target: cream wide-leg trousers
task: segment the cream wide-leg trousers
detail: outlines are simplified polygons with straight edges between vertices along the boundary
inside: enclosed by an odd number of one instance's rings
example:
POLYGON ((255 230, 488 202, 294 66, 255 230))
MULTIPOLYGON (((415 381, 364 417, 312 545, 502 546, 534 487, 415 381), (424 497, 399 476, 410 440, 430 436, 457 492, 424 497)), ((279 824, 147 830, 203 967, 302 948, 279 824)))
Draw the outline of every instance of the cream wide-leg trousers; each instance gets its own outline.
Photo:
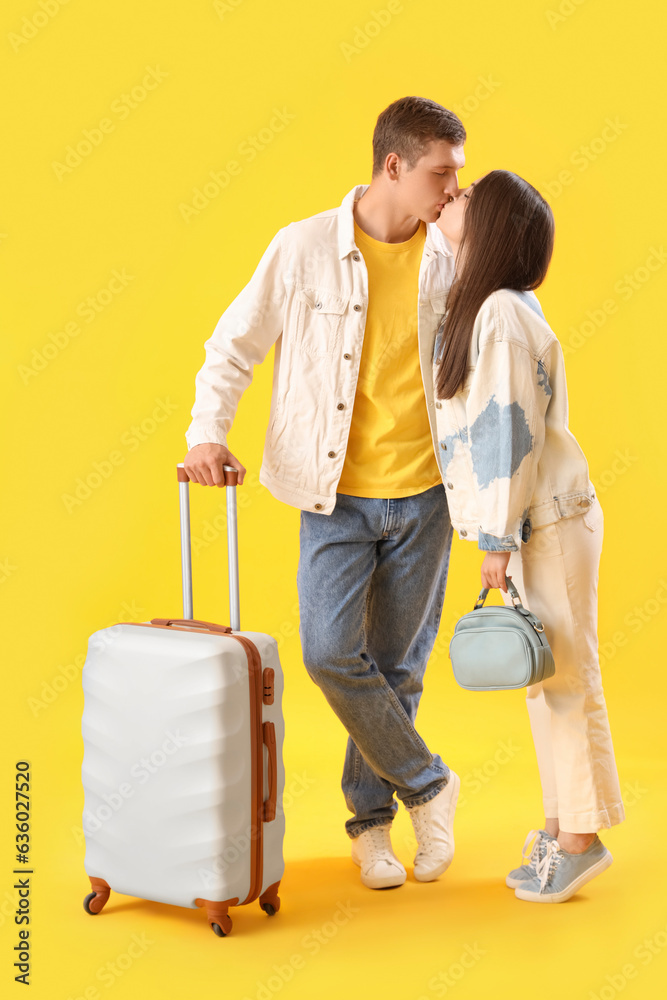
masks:
MULTIPOLYGON (((542 788, 545 818, 557 818, 563 832, 587 833, 618 824, 625 818, 598 658, 597 613, 598 578, 604 523, 602 508, 597 498, 587 512, 534 530, 529 540, 511 555, 507 570, 518 589, 523 603, 541 619, 554 656, 555 675, 527 688, 526 698, 542 788)), ((501 594, 506 604, 512 603, 509 595, 501 594)))

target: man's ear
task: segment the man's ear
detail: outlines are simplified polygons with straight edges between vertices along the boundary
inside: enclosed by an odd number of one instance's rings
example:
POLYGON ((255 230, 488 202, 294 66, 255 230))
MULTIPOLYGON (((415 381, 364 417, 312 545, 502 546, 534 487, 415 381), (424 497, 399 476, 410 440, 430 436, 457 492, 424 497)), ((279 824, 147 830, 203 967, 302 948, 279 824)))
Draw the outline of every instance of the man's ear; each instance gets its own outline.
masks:
POLYGON ((400 175, 402 166, 402 162, 397 153, 389 153, 385 161, 385 170, 389 179, 393 181, 398 179, 400 175))

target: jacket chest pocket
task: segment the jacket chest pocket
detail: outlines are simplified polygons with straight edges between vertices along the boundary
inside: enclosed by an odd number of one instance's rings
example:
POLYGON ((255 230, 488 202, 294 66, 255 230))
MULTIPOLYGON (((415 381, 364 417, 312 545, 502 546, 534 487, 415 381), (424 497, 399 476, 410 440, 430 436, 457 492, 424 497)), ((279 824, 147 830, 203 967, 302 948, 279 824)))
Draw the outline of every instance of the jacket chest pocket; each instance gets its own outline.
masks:
POLYGON ((343 317, 348 305, 349 299, 328 291, 314 288, 307 288, 296 291, 297 317, 295 345, 298 350, 307 354, 314 358, 326 358, 331 357, 342 336, 343 317))

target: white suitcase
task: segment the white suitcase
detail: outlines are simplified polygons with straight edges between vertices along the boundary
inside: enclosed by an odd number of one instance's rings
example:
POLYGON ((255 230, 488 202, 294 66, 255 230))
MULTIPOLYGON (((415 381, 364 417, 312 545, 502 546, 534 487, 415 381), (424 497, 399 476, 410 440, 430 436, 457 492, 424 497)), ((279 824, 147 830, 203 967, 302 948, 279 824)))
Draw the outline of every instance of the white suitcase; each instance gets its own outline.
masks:
POLYGON ((280 908, 278 890, 284 869, 282 847, 284 834, 282 750, 285 729, 281 711, 283 680, 276 640, 268 634, 240 630, 235 468, 225 465, 231 627, 193 620, 192 603, 188 478, 182 465, 178 467, 181 514, 181 537, 184 619, 153 619, 149 622, 117 624, 92 634, 83 671, 84 709, 82 716, 85 856, 85 868, 93 890, 83 901, 88 914, 100 913, 111 890, 173 905, 203 908, 215 933, 224 937, 232 928, 227 908, 256 900, 270 916, 280 908))

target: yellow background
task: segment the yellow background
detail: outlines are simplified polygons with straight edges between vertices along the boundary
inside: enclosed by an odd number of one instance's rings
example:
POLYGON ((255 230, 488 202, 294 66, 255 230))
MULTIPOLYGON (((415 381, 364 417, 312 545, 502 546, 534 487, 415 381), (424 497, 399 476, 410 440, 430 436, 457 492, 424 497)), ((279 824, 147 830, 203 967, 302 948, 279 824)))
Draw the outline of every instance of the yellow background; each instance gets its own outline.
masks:
MULTIPOLYGON (((262 0, 190 3, 13 1, 1 14, 4 177, 0 243, 5 285, 2 583, 5 719, 2 729, 2 937, 0 980, 8 995, 23 995, 13 980, 13 762, 27 757, 33 771, 32 997, 275 996, 520 997, 658 997, 667 975, 663 786, 665 570, 661 507, 664 496, 664 273, 657 264, 665 233, 663 88, 665 16, 659 4, 593 0, 450 5, 434 0, 315 3, 262 0), (611 870, 563 906, 541 907, 519 901, 503 884, 529 829, 543 824, 537 770, 521 691, 478 696, 456 687, 446 653, 450 629, 478 593, 480 555, 472 545, 455 541, 447 599, 417 724, 423 736, 463 778, 455 862, 442 880, 383 893, 364 890, 350 858, 339 785, 345 734, 301 664, 296 585, 299 511, 274 500, 257 481, 270 398, 272 351, 241 402, 229 445, 249 471, 239 495, 242 626, 275 634, 286 676, 286 772, 295 793, 288 804, 282 912, 271 921, 255 906, 236 909, 230 938, 214 938, 200 912, 115 896, 95 920, 86 915, 81 823, 81 665, 89 633, 116 621, 181 614, 176 464, 180 460, 204 341, 280 226, 338 204, 352 185, 370 180, 372 130, 379 111, 407 93, 428 96, 460 112, 469 133, 462 183, 495 166, 514 170, 542 189, 555 209, 556 256, 539 298, 566 351, 572 429, 586 452, 607 520, 599 596, 603 676, 628 819, 602 836, 616 858, 611 870), (187 222, 182 206, 232 159, 243 167, 187 222), (114 127, 66 173, 56 165, 104 118, 114 127), (79 504, 68 507, 67 495, 107 460, 112 472, 79 504), (107 967, 125 954, 134 933, 151 942, 118 978, 107 967), (149 68, 160 71, 153 89, 124 105, 149 68), (292 116, 281 131, 265 134, 276 108, 292 116), (127 276, 110 303, 103 292, 115 271, 127 276), (477 956, 461 978, 458 962, 468 945, 477 956), (92 295, 104 306, 91 322, 84 303, 92 295), (248 137, 261 135, 261 152, 248 159, 248 137)), ((192 488, 196 615, 209 620, 228 620, 223 491, 192 488)), ((395 847, 408 866, 415 847, 403 809, 396 822, 395 847)))

